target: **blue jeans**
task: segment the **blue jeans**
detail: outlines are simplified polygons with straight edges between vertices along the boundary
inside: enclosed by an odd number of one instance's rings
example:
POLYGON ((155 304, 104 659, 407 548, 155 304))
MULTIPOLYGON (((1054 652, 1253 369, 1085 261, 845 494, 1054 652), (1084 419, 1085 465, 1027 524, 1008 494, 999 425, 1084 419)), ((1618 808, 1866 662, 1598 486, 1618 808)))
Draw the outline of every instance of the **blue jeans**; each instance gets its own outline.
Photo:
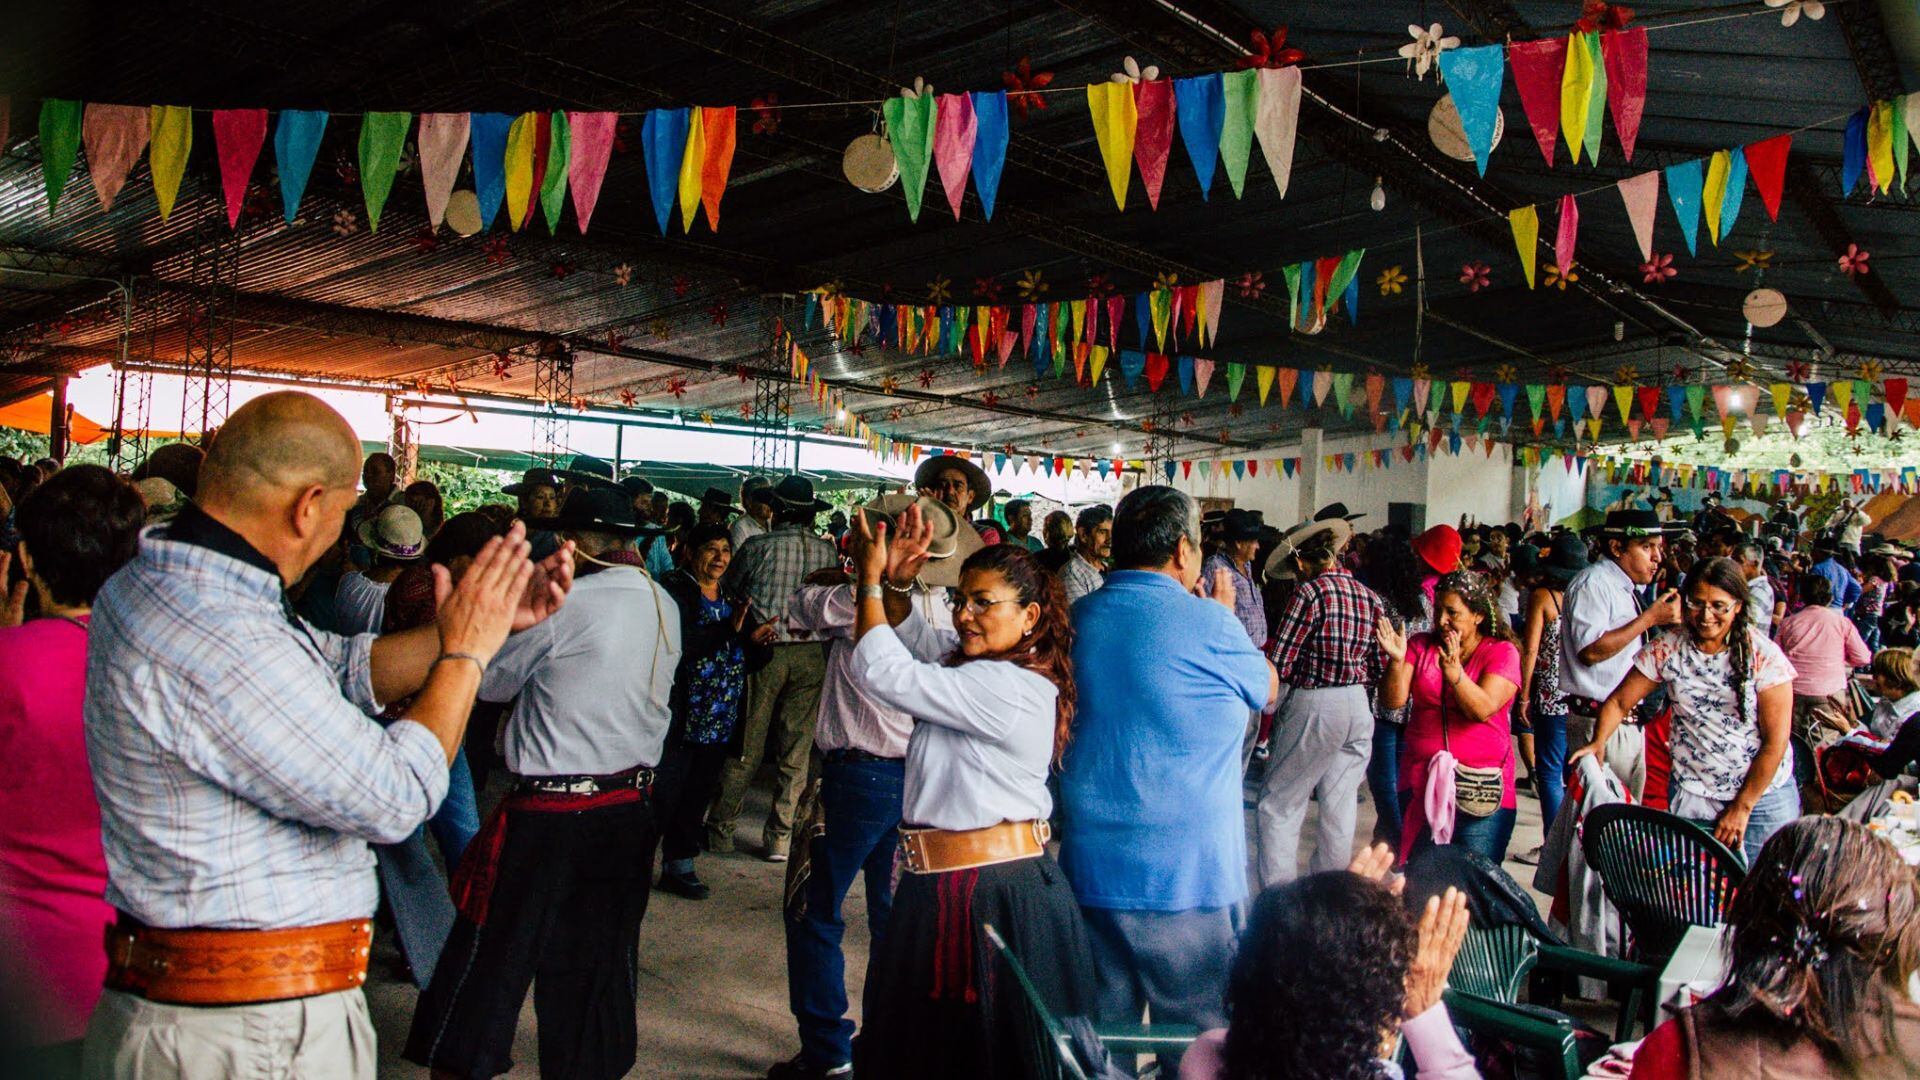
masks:
MULTIPOLYGON (((1476 817, 1459 811, 1455 815, 1451 843, 1479 853, 1498 865, 1504 860, 1516 819, 1516 808, 1502 808, 1485 817, 1476 817)), ((1410 859, 1433 845, 1430 826, 1426 826, 1415 842, 1410 855, 1410 859)), ((1411 792, 1402 792, 1403 798, 1413 797, 1411 792)))
POLYGON ((1402 725, 1375 719, 1371 753, 1366 772, 1367 786, 1376 811, 1374 838, 1398 849, 1404 812, 1399 785, 1399 756, 1403 733, 1402 725))
MULTIPOLYGON (((1753 864, 1765 842, 1776 832, 1799 818, 1802 810, 1799 790, 1796 784, 1788 783, 1779 786, 1764 794, 1758 801, 1749 816, 1740 851, 1749 867, 1753 864)), ((1711 831, 1717 822, 1713 818, 1688 818, 1711 831)))
POLYGON ((871 955, 880 956, 892 903, 892 873, 903 802, 904 763, 900 761, 848 761, 824 763, 820 798, 825 818, 825 833, 813 839, 802 915, 785 920, 787 946, 790 1008, 797 1020, 804 1057, 813 1064, 827 1069, 851 1062, 854 1025, 846 1016, 848 1001, 841 944, 846 926, 840 910, 856 873, 865 873, 868 924, 872 938, 871 955))
POLYGON ((478 832, 480 826, 474 782, 463 748, 449 765, 449 787, 441 806, 428 821, 428 827, 438 845, 450 876, 468 845, 478 832))
POLYGON ((1549 829, 1556 818, 1565 795, 1565 773, 1568 750, 1565 713, 1534 716, 1532 722, 1536 759, 1534 774, 1541 804, 1543 830, 1549 829))

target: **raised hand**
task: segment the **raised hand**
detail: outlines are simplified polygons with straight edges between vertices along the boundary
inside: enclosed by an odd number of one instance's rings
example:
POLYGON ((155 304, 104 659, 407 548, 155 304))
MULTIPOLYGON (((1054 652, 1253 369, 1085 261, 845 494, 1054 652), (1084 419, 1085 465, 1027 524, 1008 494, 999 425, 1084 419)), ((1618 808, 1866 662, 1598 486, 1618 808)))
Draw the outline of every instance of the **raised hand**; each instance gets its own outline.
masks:
MULTIPOLYGON (((896 533, 889 541, 886 579, 898 586, 905 586, 918 576, 928 560, 928 553, 932 540, 932 526, 917 504, 907 508, 901 516, 896 533)), ((960 527, 972 527, 965 522, 960 522, 960 527)))
POLYGON ((1376 629, 1377 638, 1382 649, 1395 663, 1405 663, 1408 645, 1405 633, 1385 617, 1380 617, 1377 622, 1376 629))
POLYGON ((533 567, 526 589, 514 617, 512 628, 514 632, 523 631, 545 619, 562 606, 573 582, 574 572, 573 541, 564 541, 556 551, 533 567))
POLYGON ((1404 1015, 1409 1019, 1419 1016, 1441 999, 1452 964, 1461 946, 1470 921, 1465 894, 1449 886, 1442 895, 1429 898, 1418 922, 1416 953, 1406 978, 1406 996, 1404 1015))
POLYGON ((885 576, 890 556, 887 523, 884 519, 870 524, 866 512, 862 509, 855 512, 853 524, 854 538, 852 557, 858 581, 862 584, 878 584, 885 576))
MULTIPOLYGON (((471 654, 483 666, 490 661, 511 630, 523 606, 535 568, 528 558, 530 547, 524 539, 524 527, 517 521, 507 535, 489 540, 456 586, 445 566, 433 565, 442 652, 471 654)), ((559 606, 556 599, 548 611, 559 606)))
POLYGON ((1218 567, 1214 572, 1210 587, 1211 597, 1232 612, 1235 608, 1237 597, 1237 591, 1232 573, 1226 567, 1218 567))
POLYGON ((1647 610, 1655 626, 1667 626, 1676 625, 1681 622, 1681 601, 1678 589, 1667 589, 1647 610))
POLYGON ((1404 887, 1405 878, 1390 874, 1395 859, 1394 850, 1387 844, 1383 842, 1374 844, 1355 855, 1348 868, 1349 872, 1370 880, 1386 884, 1396 896, 1404 887))

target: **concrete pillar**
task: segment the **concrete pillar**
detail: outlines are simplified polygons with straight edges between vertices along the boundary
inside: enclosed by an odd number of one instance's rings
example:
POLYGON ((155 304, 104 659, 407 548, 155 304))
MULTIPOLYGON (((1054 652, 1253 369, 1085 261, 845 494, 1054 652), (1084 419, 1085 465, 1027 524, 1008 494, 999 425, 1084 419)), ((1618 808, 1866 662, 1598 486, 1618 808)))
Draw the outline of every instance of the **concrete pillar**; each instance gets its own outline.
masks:
POLYGON ((1299 493, 1299 522, 1309 521, 1320 506, 1318 483, 1321 466, 1323 430, 1315 426, 1302 429, 1300 446, 1299 493))

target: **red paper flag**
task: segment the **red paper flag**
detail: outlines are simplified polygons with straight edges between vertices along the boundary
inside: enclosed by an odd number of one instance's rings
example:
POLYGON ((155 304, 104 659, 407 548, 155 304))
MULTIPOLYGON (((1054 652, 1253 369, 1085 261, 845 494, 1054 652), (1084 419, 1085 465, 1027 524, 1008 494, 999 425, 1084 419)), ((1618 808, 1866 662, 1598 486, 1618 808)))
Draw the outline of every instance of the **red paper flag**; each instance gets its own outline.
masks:
POLYGON ((1573 262, 1578 228, 1579 214, 1575 198, 1571 193, 1561 197, 1558 231, 1555 243, 1555 261, 1562 278, 1566 278, 1573 262))
POLYGON ((1652 386, 1641 386, 1636 389, 1636 395, 1639 402, 1641 413, 1647 417, 1653 417, 1657 411, 1660 393, 1658 387, 1652 386))
POLYGON ((266 109, 214 110, 212 121, 224 195, 231 227, 237 227, 237 220, 243 207, 251 173, 263 147, 267 131, 268 113, 266 109))
POLYGON ((1137 83, 1133 86, 1137 119, 1134 141, 1134 154, 1151 207, 1156 209, 1164 178, 1175 124, 1175 104, 1172 80, 1152 80, 1137 83))
POLYGON ((1109 345, 1111 349, 1118 349, 1118 332, 1120 323, 1124 313, 1125 297, 1118 295, 1108 297, 1106 302, 1109 345))
MULTIPOLYGON (((570 134, 569 187, 579 229, 583 233, 587 230, 602 184, 615 137, 619 116, 612 112, 568 112, 570 134)), ((423 136, 428 126, 423 115, 421 125, 423 136)), ((707 145, 711 148, 713 136, 709 133, 707 145)), ((717 226, 717 213, 710 220, 717 226)), ((441 196, 442 208, 446 198, 444 191, 441 196)), ((465 141, 463 127, 462 146, 465 141)))
POLYGON ((1471 399, 1476 411, 1483 417, 1488 414, 1495 395, 1496 387, 1492 382, 1473 382, 1471 386, 1471 399))
POLYGON ((1609 31, 1602 34, 1603 63, 1607 81, 1608 104, 1625 157, 1631 161, 1644 108, 1647 84, 1648 52, 1646 27, 1633 27, 1625 30, 1609 31))
POLYGON ((1884 383, 1883 388, 1887 411, 1890 415, 1897 416, 1902 414, 1908 391, 1908 380, 1904 378, 1887 378, 1884 383))
POLYGON ((1150 390, 1154 392, 1158 392, 1168 373, 1170 367, 1168 355, 1157 353, 1148 353, 1146 357, 1145 374, 1150 390))
POLYGON ((1784 134, 1743 147, 1750 176, 1771 219, 1777 221, 1784 180, 1784 172, 1792 138, 1791 134, 1784 134))
POLYGON ((717 231, 719 218, 719 205, 727 184, 736 143, 736 107, 707 107, 700 110, 704 138, 701 177, 701 201, 705 208, 710 228, 717 231))
POLYGON ((1566 61, 1567 38, 1554 38, 1511 44, 1508 48, 1508 59, 1524 110, 1544 158, 1549 166, 1553 165, 1556 139, 1560 124, 1562 80, 1566 61))
POLYGON ((1191 478, 1192 466, 1191 460, 1184 460, 1180 462, 1182 473, 1184 478, 1191 478))

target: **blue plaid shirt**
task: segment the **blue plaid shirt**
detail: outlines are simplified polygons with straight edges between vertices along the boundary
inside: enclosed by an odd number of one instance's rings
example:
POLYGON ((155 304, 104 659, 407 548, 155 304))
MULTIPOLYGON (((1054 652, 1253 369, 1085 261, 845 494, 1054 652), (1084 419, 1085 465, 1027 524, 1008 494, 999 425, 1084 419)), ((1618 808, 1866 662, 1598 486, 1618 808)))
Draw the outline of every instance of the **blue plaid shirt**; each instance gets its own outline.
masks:
POLYGON ((448 788, 447 760, 436 736, 415 722, 378 725, 370 674, 371 634, 346 638, 313 629, 290 613, 277 570, 239 535, 191 507, 172 523, 146 531, 135 559, 105 583, 92 610, 85 716, 88 754, 101 807, 109 904, 151 926, 174 928, 291 928, 372 916, 378 895, 371 843, 397 843, 435 812, 448 788))
POLYGON ((1236 618, 1247 631, 1255 648, 1263 648, 1267 642, 1268 628, 1262 593, 1254 580, 1229 558, 1223 554, 1216 553, 1203 563, 1200 580, 1200 586, 1204 594, 1211 597, 1215 572, 1224 568, 1231 574, 1235 590, 1233 610, 1236 618))

